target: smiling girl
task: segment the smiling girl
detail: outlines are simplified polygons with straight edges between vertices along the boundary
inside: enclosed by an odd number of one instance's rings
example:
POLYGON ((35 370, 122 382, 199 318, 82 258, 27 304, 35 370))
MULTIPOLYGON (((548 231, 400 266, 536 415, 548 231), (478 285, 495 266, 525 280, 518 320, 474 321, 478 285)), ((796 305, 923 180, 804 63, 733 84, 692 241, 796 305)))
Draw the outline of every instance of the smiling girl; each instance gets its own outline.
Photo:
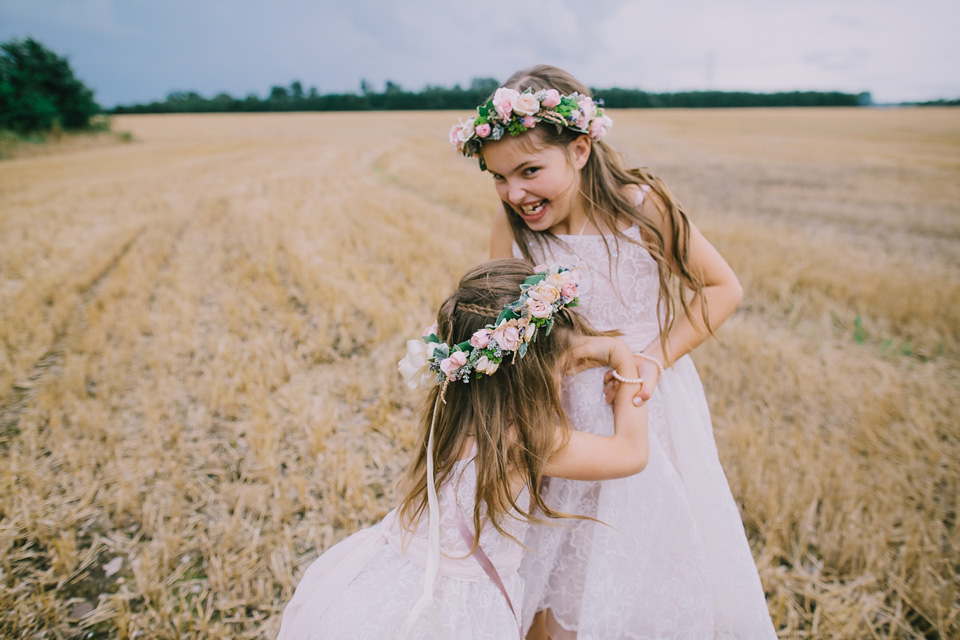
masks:
MULTIPOLYGON (((544 501, 552 509, 594 517, 603 522, 579 521, 573 527, 530 526, 524 541, 529 550, 520 569, 525 581, 524 615, 530 638, 579 639, 644 638, 775 638, 759 577, 737 508, 719 460, 705 396, 689 353, 709 336, 737 307, 743 294, 734 272, 688 217, 661 181, 642 169, 627 169, 603 139, 613 123, 585 86, 561 69, 542 65, 514 74, 475 115, 451 130, 451 140, 464 155, 479 157, 481 168, 491 173, 501 204, 493 218, 491 257, 520 256, 534 263, 558 261, 577 265, 583 276, 580 291, 583 315, 598 329, 620 331, 633 352, 641 381, 633 403, 649 407, 650 462, 643 475, 599 482, 576 482, 552 477, 543 489, 544 501)), ((575 429, 594 434, 611 434, 613 417, 601 387, 609 400, 619 384, 609 373, 588 370, 570 379, 564 388, 565 406, 575 429)))

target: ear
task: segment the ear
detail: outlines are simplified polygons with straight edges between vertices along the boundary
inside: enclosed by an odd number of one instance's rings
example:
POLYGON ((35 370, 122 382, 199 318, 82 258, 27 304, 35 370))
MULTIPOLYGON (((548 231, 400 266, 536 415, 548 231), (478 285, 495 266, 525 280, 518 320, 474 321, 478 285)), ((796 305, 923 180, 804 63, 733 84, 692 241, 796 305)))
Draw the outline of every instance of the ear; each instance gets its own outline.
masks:
POLYGON ((588 135, 582 134, 575 139, 570 145, 571 160, 574 166, 577 170, 582 170, 589 158, 592 150, 592 142, 588 135))

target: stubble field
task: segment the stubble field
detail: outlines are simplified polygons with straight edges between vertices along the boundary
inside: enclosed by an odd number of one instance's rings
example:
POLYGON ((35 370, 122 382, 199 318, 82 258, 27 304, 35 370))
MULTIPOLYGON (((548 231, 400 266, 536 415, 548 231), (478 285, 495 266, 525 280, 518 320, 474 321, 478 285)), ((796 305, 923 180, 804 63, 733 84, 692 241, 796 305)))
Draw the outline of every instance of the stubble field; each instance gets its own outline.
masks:
MULTIPOLYGON (((496 201, 490 178, 449 148, 445 132, 460 113, 412 113, 150 116, 116 118, 113 128, 133 132, 135 143, 0 162, 0 637, 272 638, 298 577, 319 551, 383 516, 394 503, 395 485, 415 443, 415 402, 396 375, 396 361, 464 270, 487 257, 489 216, 496 201)), ((741 308, 695 356, 711 405, 720 455, 743 516, 776 627, 783 638, 944 638, 960 636, 960 424, 960 109, 833 110, 615 111, 611 144, 664 179, 741 277, 747 295, 741 308)))

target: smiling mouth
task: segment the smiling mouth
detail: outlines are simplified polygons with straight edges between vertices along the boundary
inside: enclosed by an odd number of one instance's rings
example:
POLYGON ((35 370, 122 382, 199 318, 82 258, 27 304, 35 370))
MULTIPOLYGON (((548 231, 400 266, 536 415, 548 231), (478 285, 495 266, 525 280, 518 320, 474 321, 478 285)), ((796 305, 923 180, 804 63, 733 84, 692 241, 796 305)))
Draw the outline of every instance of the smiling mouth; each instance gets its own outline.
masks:
POLYGON ((532 205, 520 206, 521 212, 524 216, 532 217, 539 215, 543 210, 547 203, 547 199, 544 199, 532 205))

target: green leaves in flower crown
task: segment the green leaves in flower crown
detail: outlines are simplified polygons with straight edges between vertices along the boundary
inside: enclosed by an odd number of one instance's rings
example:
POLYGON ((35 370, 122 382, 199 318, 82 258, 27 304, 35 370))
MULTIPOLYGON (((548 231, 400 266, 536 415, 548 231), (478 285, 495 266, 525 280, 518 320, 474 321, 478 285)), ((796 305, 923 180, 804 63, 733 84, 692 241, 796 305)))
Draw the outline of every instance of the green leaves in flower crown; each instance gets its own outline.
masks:
POLYGON ((501 322, 510 320, 520 318, 520 315, 516 313, 508 306, 502 310, 498 316, 494 326, 499 326, 501 322))

